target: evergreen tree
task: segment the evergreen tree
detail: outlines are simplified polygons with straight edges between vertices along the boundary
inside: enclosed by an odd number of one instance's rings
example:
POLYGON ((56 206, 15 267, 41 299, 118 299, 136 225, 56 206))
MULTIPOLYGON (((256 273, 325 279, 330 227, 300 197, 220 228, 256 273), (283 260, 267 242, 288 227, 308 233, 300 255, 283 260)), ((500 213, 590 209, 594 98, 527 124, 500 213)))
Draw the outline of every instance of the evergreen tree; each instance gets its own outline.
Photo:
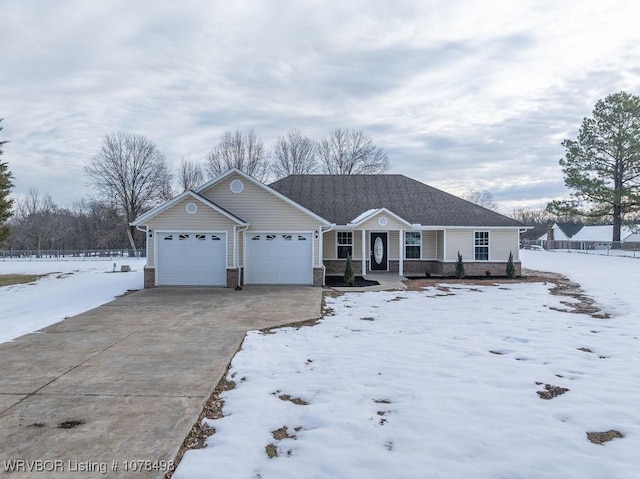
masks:
POLYGON ((548 211, 557 214, 567 213, 582 214, 597 220, 613 220, 613 242, 620 242, 621 226, 625 218, 640 211, 640 127, 640 97, 624 92, 610 95, 596 103, 591 118, 584 119, 576 140, 565 139, 562 143, 566 151, 565 156, 560 162, 565 178, 565 183, 572 191, 573 201, 553 201, 547 206, 548 211))
POLYGON ((347 258, 344 275, 344 279, 345 283, 349 286, 353 286, 355 282, 355 275, 352 264, 351 255, 348 255, 347 258))
MULTIPOLYGON (((4 248, 8 240, 10 232, 9 226, 6 224, 8 220, 12 215, 12 211, 13 199, 9 198, 10 191, 13 186, 12 179, 13 177, 8 168, 8 164, 2 161, 3 149, 3 145, 8 141, 0 141, 0 248, 4 248)), ((3 129, 0 125, 0 131, 3 129)), ((0 123, 2 120, 0 117, 0 123)))
POLYGON ((458 250, 457 259, 457 260, 455 268, 455 276, 460 279, 465 277, 465 272, 464 265, 461 253, 458 250))
POLYGON ((510 255, 509 255, 506 267, 506 276, 509 278, 515 278, 516 274, 515 266, 514 264, 512 251, 510 251, 510 255))

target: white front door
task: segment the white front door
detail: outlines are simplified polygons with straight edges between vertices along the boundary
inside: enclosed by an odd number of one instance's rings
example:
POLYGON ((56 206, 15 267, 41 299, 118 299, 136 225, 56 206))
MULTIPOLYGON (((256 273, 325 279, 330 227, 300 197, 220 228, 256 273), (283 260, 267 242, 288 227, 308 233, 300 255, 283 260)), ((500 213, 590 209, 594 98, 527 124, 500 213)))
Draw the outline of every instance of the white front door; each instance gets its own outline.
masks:
POLYGON ((312 255, 313 249, 313 235, 309 233, 264 233, 258 234, 246 233, 245 238, 246 262, 245 267, 245 283, 250 284, 304 284, 311 285, 313 281, 312 255))
POLYGON ((222 286, 226 285, 226 233, 187 233, 167 232, 165 233, 157 233, 157 257, 156 272, 158 285, 209 285, 222 286))

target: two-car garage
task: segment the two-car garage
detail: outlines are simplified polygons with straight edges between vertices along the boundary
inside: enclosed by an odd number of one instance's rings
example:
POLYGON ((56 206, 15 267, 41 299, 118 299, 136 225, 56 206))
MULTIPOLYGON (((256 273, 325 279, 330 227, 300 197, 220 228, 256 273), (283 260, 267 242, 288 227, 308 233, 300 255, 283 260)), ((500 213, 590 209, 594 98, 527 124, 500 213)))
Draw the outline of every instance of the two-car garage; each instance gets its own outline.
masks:
MULTIPOLYGON (((156 285, 225 286, 227 281, 227 233, 190 232, 165 232, 157 234, 156 285)), ((244 283, 249 284, 312 284, 313 278, 312 260, 313 250, 313 237, 311 233, 244 233, 244 283)))

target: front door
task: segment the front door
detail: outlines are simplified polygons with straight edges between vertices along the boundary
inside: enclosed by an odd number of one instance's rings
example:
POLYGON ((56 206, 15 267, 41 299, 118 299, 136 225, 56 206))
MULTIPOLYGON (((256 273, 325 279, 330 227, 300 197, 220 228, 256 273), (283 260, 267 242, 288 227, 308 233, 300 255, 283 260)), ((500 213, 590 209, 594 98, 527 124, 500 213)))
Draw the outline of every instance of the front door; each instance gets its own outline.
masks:
POLYGON ((382 233, 370 233, 371 249, 371 271, 388 271, 388 259, 387 250, 388 236, 386 232, 382 233))

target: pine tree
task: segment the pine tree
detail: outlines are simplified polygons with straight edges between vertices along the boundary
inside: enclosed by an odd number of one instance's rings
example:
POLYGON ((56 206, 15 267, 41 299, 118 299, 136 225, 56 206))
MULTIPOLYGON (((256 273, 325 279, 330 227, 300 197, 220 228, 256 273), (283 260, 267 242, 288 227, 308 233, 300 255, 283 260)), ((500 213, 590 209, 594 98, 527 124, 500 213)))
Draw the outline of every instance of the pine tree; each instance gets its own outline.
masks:
POLYGON ((509 278, 515 278, 516 274, 515 266, 514 264, 512 251, 510 251, 510 255, 509 255, 506 267, 506 276, 509 278))
MULTIPOLYGON (((9 198, 10 191, 13 186, 12 179, 13 177, 8 168, 8 164, 2 161, 3 150, 2 147, 8 141, 0 141, 0 248, 4 248, 7 244, 10 232, 10 228, 6 223, 12 215, 12 211, 13 199, 9 198)), ((0 131, 3 129, 0 125, 0 131)), ((0 123, 2 120, 0 117, 0 123)))
POLYGON ((458 250, 457 259, 457 260, 455 268, 455 276, 460 279, 465 277, 465 272, 464 265, 461 253, 458 250))
POLYGON ((353 286, 355 282, 355 275, 352 264, 351 255, 348 255, 347 258, 344 275, 344 279, 345 283, 349 286, 353 286))

